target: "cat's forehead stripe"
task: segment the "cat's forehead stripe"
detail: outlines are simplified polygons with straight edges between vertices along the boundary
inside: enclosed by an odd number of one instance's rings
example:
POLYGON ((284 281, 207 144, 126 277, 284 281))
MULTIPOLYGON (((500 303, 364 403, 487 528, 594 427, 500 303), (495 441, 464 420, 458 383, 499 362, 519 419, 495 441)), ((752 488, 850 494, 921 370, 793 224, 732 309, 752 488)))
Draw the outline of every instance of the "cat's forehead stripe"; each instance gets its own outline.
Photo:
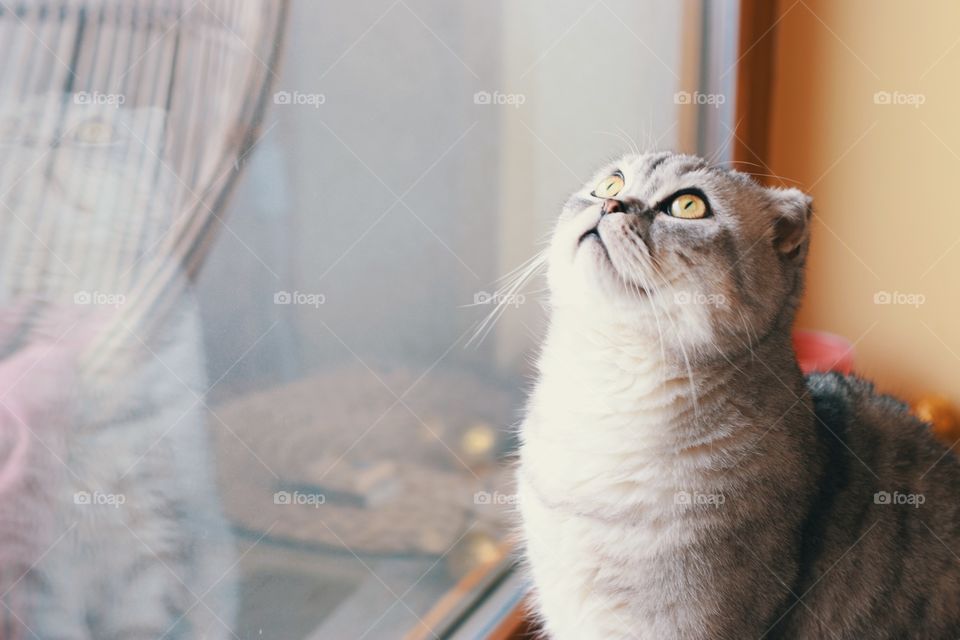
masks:
POLYGON ((682 160, 683 157, 669 152, 657 154, 646 160, 642 166, 636 171, 635 179, 637 194, 646 199, 650 199, 663 188, 664 183, 671 176, 676 177, 682 173, 676 165, 678 160, 682 160))
POLYGON ((665 152, 642 158, 640 162, 634 165, 635 176, 642 180, 648 180, 659 174, 671 173, 678 176, 682 174, 701 169, 707 166, 703 160, 669 152, 665 152))
POLYGON ((647 178, 651 177, 654 171, 674 155, 669 152, 664 152, 659 154, 654 155, 645 161, 645 165, 638 173, 647 178))

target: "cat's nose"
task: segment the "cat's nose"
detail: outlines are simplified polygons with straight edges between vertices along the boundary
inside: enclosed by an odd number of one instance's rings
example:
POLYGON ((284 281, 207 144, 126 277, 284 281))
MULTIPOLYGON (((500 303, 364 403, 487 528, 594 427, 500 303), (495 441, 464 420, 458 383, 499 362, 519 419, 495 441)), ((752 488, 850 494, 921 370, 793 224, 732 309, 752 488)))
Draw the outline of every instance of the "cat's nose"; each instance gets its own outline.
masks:
POLYGON ((619 212, 623 212, 623 203, 617 200, 613 199, 608 199, 604 201, 601 210, 601 215, 605 215, 610 213, 619 212))
POLYGON ((605 200, 602 206, 601 212, 601 216, 611 213, 619 212, 628 213, 632 211, 636 211, 642 208, 642 203, 638 200, 632 198, 623 200, 609 199, 605 200))

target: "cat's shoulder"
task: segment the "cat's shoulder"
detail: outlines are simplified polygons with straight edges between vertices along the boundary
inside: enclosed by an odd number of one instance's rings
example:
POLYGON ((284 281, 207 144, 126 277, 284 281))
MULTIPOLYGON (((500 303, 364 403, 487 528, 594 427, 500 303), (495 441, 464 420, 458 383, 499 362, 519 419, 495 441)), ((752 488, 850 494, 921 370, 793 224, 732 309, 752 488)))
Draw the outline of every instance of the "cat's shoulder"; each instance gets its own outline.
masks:
POLYGON ((929 426, 914 415, 908 405, 897 397, 879 392, 871 381, 856 375, 829 372, 807 374, 806 383, 813 402, 814 410, 820 424, 845 441, 866 429, 877 435, 884 434, 894 439, 915 438, 933 444, 934 438, 929 426))
POLYGON ((818 415, 835 419, 845 416, 864 413, 871 414, 877 412, 888 415, 909 418, 918 424, 923 425, 920 421, 913 417, 907 404, 896 397, 878 392, 872 382, 857 375, 834 372, 817 372, 806 375, 806 383, 818 415))

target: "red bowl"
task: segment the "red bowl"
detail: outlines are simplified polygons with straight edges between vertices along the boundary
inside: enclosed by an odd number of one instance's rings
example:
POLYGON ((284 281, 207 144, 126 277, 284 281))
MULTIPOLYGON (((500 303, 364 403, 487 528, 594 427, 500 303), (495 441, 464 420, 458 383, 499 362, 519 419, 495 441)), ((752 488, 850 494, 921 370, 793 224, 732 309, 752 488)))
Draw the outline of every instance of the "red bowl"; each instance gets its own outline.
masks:
POLYGON ((819 331, 795 330, 793 334, 793 343, 797 359, 803 373, 834 371, 846 374, 851 372, 853 368, 853 345, 846 339, 834 334, 819 331))

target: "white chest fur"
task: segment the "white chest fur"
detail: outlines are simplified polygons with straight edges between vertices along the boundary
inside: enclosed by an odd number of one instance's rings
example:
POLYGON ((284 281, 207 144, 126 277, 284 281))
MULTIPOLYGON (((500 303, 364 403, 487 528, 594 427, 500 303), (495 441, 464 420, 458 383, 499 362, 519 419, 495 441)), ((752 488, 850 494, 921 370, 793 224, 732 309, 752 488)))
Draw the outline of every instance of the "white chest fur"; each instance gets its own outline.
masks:
POLYGON ((700 433, 691 417, 711 410, 720 397, 721 380, 691 380, 667 366, 653 349, 625 348, 613 342, 553 329, 540 359, 541 374, 524 423, 518 484, 528 560, 537 589, 538 606, 545 617, 548 632, 556 639, 676 638, 679 631, 699 627, 702 611, 686 611, 669 581, 672 568, 665 569, 676 555, 694 546, 710 522, 691 523, 678 508, 677 494, 684 491, 723 492, 722 481, 711 476, 715 443, 737 439, 721 427, 700 433), (696 402, 690 389, 696 383, 696 402))

